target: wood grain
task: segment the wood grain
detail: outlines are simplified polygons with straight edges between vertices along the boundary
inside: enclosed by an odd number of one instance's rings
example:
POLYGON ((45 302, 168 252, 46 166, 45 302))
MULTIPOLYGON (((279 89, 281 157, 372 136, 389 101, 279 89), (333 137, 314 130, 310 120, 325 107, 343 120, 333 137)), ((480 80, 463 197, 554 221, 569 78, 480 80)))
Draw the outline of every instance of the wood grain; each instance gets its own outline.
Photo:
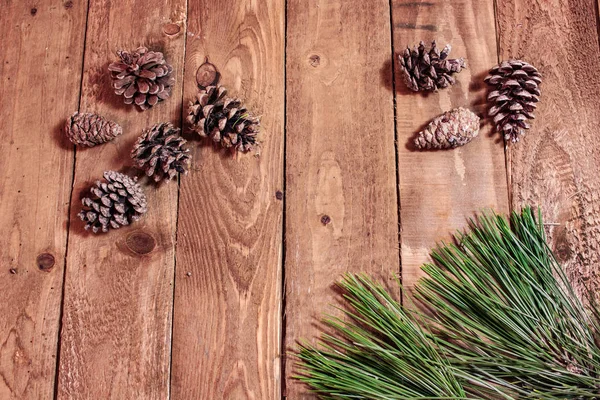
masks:
POLYGON ((522 141, 509 148, 512 206, 518 208, 525 204, 542 206, 546 222, 551 223, 548 227, 551 244, 571 280, 581 295, 587 286, 596 294, 600 286, 600 258, 598 250, 600 243, 600 148, 598 140, 598 127, 600 123, 600 58, 597 31, 597 13, 595 0, 547 1, 512 0, 498 3, 497 10, 500 54, 502 59, 521 58, 538 67, 543 78, 541 99, 532 128, 522 141))
POLYGON ((449 239, 454 231, 465 226, 468 218, 484 208, 491 208, 503 213, 508 211, 508 203, 505 162, 502 142, 490 134, 490 126, 480 129, 479 137, 464 147, 443 151, 417 151, 412 142, 416 134, 432 119, 447 110, 461 106, 470 108, 481 116, 485 114, 484 105, 486 89, 483 80, 489 69, 497 63, 493 0, 438 0, 418 2, 403 0, 393 0, 392 9, 396 53, 400 53, 408 45, 412 46, 422 40, 429 44, 435 38, 441 48, 448 43, 452 46, 451 58, 465 57, 468 67, 456 76, 457 82, 453 87, 426 95, 409 91, 402 80, 401 71, 396 72, 397 103, 398 166, 400 179, 401 218, 402 280, 405 287, 410 290, 422 275, 421 265, 429 260, 429 251, 440 241, 449 239))
MULTIPOLYGON (((325 313, 331 313, 337 300, 333 285, 346 271, 367 273, 379 280, 391 282, 399 274, 398 231, 394 139, 391 55, 391 33, 388 1, 308 0, 289 0, 288 5, 286 171, 286 246, 285 261, 286 297, 286 322, 285 345, 288 351, 295 349, 298 339, 314 340, 322 330, 319 322, 325 313)), ((286 362, 286 396, 290 399, 312 398, 306 388, 293 379, 295 359, 289 356, 286 362)))
POLYGON ((270 1, 226 0, 217 1, 190 1, 188 13, 189 30, 186 48, 185 97, 186 102, 194 98, 197 90, 195 83, 196 72, 207 56, 220 71, 223 85, 228 88, 230 95, 245 99, 247 106, 261 117, 261 145, 260 157, 251 153, 232 157, 230 153, 209 146, 201 146, 197 136, 189 135, 199 145, 194 153, 196 161, 192 173, 181 180, 181 193, 179 217, 173 343, 172 392, 175 399, 279 399, 281 395, 281 294, 283 202, 276 197, 276 192, 283 190, 284 52, 285 4, 283 0, 270 1))
POLYGON ((155 0, 119 2, 107 0, 91 0, 89 11, 81 105, 81 110, 97 112, 121 124, 125 133, 113 142, 97 147, 77 151, 75 180, 72 201, 70 236, 66 277, 58 389, 58 399, 166 399, 169 394, 169 377, 174 264, 174 247, 178 188, 176 183, 145 186, 149 202, 149 212, 143 219, 129 227, 97 235, 85 232, 76 214, 80 209, 80 197, 94 181, 101 178, 103 171, 110 169, 129 172, 131 146, 143 129, 159 122, 168 121, 178 124, 181 116, 182 78, 186 5, 185 0, 155 0), (119 49, 132 50, 141 45, 164 52, 167 59, 174 67, 177 83, 170 99, 143 113, 123 103, 123 99, 112 92, 107 65, 116 58, 115 51, 119 49), (174 34, 171 24, 179 25, 180 31, 174 34))
POLYGON ((0 4, 0 36, 2 40, 0 55, 0 195, 0 223, 3 233, 0 238, 0 291, 4 299, 0 306, 0 399, 40 399, 53 398, 60 309, 67 235, 67 223, 74 155, 71 147, 61 132, 65 117, 78 107, 87 3, 79 0, 68 7, 60 1, 41 0, 34 3, 2 0, 0 4), (48 268, 39 269, 38 256, 48 268), (47 34, 48 26, 53 26, 52 36, 47 34))

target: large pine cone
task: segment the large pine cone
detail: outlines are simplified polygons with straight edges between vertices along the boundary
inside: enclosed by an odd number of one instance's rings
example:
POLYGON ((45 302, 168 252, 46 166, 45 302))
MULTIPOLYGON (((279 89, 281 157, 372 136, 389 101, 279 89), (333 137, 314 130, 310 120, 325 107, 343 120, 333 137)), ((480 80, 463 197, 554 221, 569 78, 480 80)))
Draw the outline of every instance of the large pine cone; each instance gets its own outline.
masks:
POLYGON ((436 91, 440 88, 445 88, 455 83, 455 79, 451 76, 466 67, 465 62, 463 58, 455 59, 449 59, 448 56, 451 50, 450 45, 446 45, 440 53, 434 40, 429 51, 425 51, 424 43, 421 41, 418 46, 414 46, 412 52, 409 46, 399 57, 400 68, 403 73, 404 80, 409 89, 416 91, 436 91))
POLYGON ((259 119, 251 115, 238 99, 227 97, 227 91, 222 85, 208 87, 199 91, 195 100, 189 104, 189 110, 187 121, 191 124, 191 128, 202 137, 209 137, 215 142, 219 143, 226 148, 234 148, 243 152, 250 151, 256 144, 256 136, 259 131, 259 119))
POLYGON ((432 120, 426 128, 420 132, 414 142, 416 147, 420 149, 447 149, 465 145, 477 136, 479 132, 480 122, 480 118, 470 110, 460 107, 449 111, 448 111, 432 120))
POLYGON ((109 64, 109 70, 112 74, 113 86, 117 95, 124 95, 126 105, 134 103, 142 110, 145 110, 170 97, 175 80, 172 75, 173 69, 171 65, 167 64, 162 52, 148 51, 147 47, 141 47, 131 52, 123 51, 118 51, 117 54, 120 58, 120 61, 109 64))
POLYGON ((537 107, 540 94, 539 86, 541 82, 541 76, 537 69, 525 61, 517 60, 508 60, 501 63, 493 68, 485 79, 488 84, 493 86, 494 90, 489 93, 488 100, 494 104, 489 111, 489 116, 493 118, 497 131, 501 133, 506 141, 517 142, 530 126, 526 121, 535 118, 533 112, 537 107))
POLYGON ((121 126, 114 122, 110 121, 99 115, 91 113, 83 113, 75 112, 67 121, 65 127, 65 133, 68 138, 73 144, 91 147, 109 141, 122 134, 122 130, 121 126))
POLYGON ((147 202, 145 194, 139 184, 128 176, 114 171, 106 171, 104 174, 105 182, 97 181, 95 187, 90 188, 90 197, 86 197, 81 200, 84 207, 78 215, 86 224, 84 229, 88 230, 91 229, 93 233, 106 232, 110 229, 117 229, 139 219, 144 214, 147 212, 147 202))
POLYGON ((163 179, 169 180, 175 178, 178 173, 186 173, 191 157, 188 149, 183 146, 188 142, 179 134, 180 129, 175 127, 170 123, 160 123, 151 128, 144 130, 143 134, 137 140, 131 153, 131 155, 137 167, 144 170, 147 176, 151 177, 157 182, 163 179))

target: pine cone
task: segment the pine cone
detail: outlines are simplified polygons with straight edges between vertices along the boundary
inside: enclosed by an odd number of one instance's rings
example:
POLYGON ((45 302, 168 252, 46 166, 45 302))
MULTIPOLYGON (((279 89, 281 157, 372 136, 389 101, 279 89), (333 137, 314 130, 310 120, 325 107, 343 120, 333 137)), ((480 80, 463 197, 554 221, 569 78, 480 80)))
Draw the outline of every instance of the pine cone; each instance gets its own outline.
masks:
POLYGON ((167 64, 161 52, 148 51, 147 47, 141 47, 131 52, 123 51, 118 51, 117 54, 120 58, 120 61, 111 63, 108 68, 112 75, 114 89, 116 94, 124 96, 126 105, 135 103, 141 110, 145 110, 170 97, 175 80, 172 75, 173 69, 171 65, 167 64))
POLYGON ((157 182, 163 179, 169 180, 175 178, 178 173, 187 173, 187 167, 189 166, 190 158, 189 150, 183 146, 188 142, 179 134, 180 129, 175 127, 170 123, 160 123, 149 129, 144 130, 143 134, 137 140, 131 153, 131 155, 137 167, 144 170, 147 176, 152 177, 157 182))
POLYGON ((405 83, 412 91, 436 91, 440 88, 445 88, 455 83, 455 79, 451 76, 466 67, 465 62, 463 58, 455 59, 449 59, 448 56, 451 50, 450 45, 446 45, 440 53, 435 41, 432 42, 431 49, 426 53, 424 43, 421 41, 418 46, 415 46, 411 52, 410 46, 399 56, 400 68, 403 73, 405 83))
POLYGON ((477 136, 479 132, 480 119, 476 114, 465 108, 460 107, 449 111, 448 111, 432 120, 426 128, 420 132, 414 142, 416 147, 420 149, 447 149, 465 145, 477 136))
POLYGON ((82 203, 84 207, 78 215, 82 220, 86 222, 85 229, 91 229, 93 233, 106 232, 110 229, 117 229, 139 219, 144 214, 147 212, 147 202, 145 194, 139 184, 133 179, 126 175, 113 171, 105 171, 104 176, 106 182, 97 181, 95 186, 90 189, 91 196, 82 199, 82 203))
POLYGON ((122 134, 122 130, 121 126, 114 122, 110 121, 99 115, 91 113, 79 113, 78 111, 68 118, 65 127, 65 133, 68 138, 73 144, 86 146, 90 147, 107 142, 122 134))
POLYGON ((489 116, 492 117, 497 131, 503 134, 505 141, 517 142, 530 126, 526 120, 535 118, 533 112, 537 107, 540 94, 539 86, 541 82, 541 76, 537 69, 528 63, 520 60, 509 60, 501 63, 493 68, 485 79, 488 84, 494 86, 494 90, 489 93, 487 100, 495 104, 489 109, 489 116))
POLYGON ((256 136, 259 131, 259 119, 251 115, 238 99, 227 97, 227 91, 223 86, 217 85, 199 91, 194 102, 189 103, 189 110, 187 121, 191 124, 191 128, 202 137, 209 137, 215 142, 219 142, 223 147, 228 148, 232 147, 243 152, 250 151, 256 144, 256 136))

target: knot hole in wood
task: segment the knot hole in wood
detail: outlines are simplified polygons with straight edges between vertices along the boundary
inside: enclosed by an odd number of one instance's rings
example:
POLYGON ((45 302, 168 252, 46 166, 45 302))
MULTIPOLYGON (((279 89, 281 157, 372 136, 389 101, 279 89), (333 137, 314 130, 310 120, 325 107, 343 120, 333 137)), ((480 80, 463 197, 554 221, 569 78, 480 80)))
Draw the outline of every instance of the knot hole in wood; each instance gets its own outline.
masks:
POLYGON ((156 246, 156 242, 155 238, 151 235, 145 232, 139 231, 128 234, 125 240, 125 243, 128 249, 132 252, 139 255, 145 255, 150 253, 156 246))

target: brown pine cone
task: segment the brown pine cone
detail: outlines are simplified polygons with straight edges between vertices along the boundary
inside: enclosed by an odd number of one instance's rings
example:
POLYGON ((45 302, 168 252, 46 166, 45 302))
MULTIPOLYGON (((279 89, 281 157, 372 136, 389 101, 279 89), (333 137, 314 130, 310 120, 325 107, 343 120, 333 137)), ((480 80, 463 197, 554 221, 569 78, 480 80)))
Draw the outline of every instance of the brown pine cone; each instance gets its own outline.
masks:
POLYGON ((208 87, 199 91, 194 101, 189 103, 189 110, 187 120, 190 124, 192 130, 196 132, 202 137, 209 137, 215 142, 219 143, 226 148, 233 148, 242 152, 250 151, 257 144, 256 137, 259 131, 259 118, 255 117, 244 107, 239 99, 227 97, 227 91, 222 85, 208 87))
POLYGON ((189 164, 191 156, 189 150, 183 146, 188 142, 179 134, 180 129, 175 127, 170 123, 160 123, 151 128, 144 130, 143 134, 137 140, 131 153, 131 155, 137 167, 144 170, 147 176, 152 177, 157 182, 166 179, 167 181, 176 177, 178 173, 186 174, 189 164))
POLYGON ((525 61, 519 60, 508 60, 501 63, 493 68, 484 81, 495 88, 488 94, 488 101, 494 104, 489 110, 489 116, 492 117, 497 131, 501 133, 506 141, 517 142, 530 126, 526 121, 535 118, 533 112, 537 107, 537 103, 541 94, 539 88, 541 81, 541 76, 537 69, 525 61))
POLYGON ((117 95, 124 95, 126 105, 135 103, 141 110, 145 110, 170 97, 175 80, 172 74, 173 70, 172 66, 166 63, 162 52, 149 51, 146 47, 141 47, 131 52, 123 51, 117 51, 120 61, 111 63, 109 66, 113 81, 113 87, 117 95))
POLYGON ((480 124, 480 118, 470 110, 460 107, 449 111, 448 111, 432 120, 424 130, 420 132, 414 142, 416 147, 420 149, 448 149, 462 146, 468 143, 478 135, 480 124))
POLYGON ((68 138, 73 144, 78 145, 92 147, 109 141, 122 134, 122 130, 121 126, 114 122, 110 121, 99 115, 91 113, 81 113, 77 112, 67 119, 65 127, 65 133, 68 138))
POLYGON ((455 59, 447 58, 451 50, 450 45, 446 45, 441 53, 433 40, 430 50, 426 51, 422 40, 418 46, 414 46, 413 51, 408 47, 399 57, 400 69, 403 73, 403 77, 406 84, 412 91, 436 91, 440 88, 445 88, 455 83, 455 79, 451 76, 455 73, 459 73, 466 65, 463 58, 455 59))
POLYGON ((90 196, 82 198, 82 203, 84 207, 78 215, 86 224, 84 229, 88 230, 91 229, 93 233, 106 232, 110 229, 117 229, 141 218, 141 216, 147 212, 147 199, 140 185, 133 179, 126 175, 113 171, 106 171, 104 174, 105 182, 97 181, 95 187, 90 188, 90 196))

